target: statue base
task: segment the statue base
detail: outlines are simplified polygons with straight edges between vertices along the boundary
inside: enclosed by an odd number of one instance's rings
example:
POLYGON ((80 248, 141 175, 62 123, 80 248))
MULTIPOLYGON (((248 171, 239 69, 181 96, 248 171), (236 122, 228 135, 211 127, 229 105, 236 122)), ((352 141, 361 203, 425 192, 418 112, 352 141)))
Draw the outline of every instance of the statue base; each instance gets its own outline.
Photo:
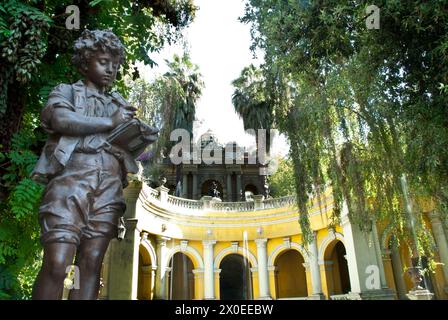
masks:
POLYGON ((417 290, 412 290, 407 294, 405 295, 411 300, 432 300, 434 296, 434 293, 431 293, 429 290, 425 289, 415 289, 417 290))

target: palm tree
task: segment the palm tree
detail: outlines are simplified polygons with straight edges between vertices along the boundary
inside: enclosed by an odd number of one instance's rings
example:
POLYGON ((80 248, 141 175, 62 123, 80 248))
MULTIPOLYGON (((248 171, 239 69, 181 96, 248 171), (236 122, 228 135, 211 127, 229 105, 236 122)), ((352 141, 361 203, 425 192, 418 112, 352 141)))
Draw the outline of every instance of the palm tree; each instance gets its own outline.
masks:
MULTIPOLYGON (((156 163, 160 155, 165 158, 168 152, 175 143, 170 141, 170 135, 173 130, 181 128, 187 130, 191 136, 197 102, 202 92, 204 86, 198 66, 192 63, 188 55, 184 54, 183 56, 174 55, 172 61, 165 61, 170 69, 164 75, 160 76, 150 83, 140 80, 132 81, 131 86, 132 86, 130 100, 133 105, 137 107, 139 113, 139 117, 154 126, 161 128, 158 141, 155 143, 153 152, 147 152, 140 157, 140 160, 145 162, 145 174, 153 184, 157 184, 161 173, 156 163)), ((176 169, 176 185, 180 180, 181 174, 179 165, 176 169)))
POLYGON ((170 122, 169 122, 171 129, 176 129, 180 128, 185 129, 191 133, 193 128, 193 123, 195 116, 195 110, 197 102, 201 95, 204 86, 198 66, 192 63, 188 55, 185 54, 181 57, 175 54, 173 57, 173 61, 166 61, 170 69, 163 77, 166 84, 171 88, 170 96, 171 110, 175 113, 171 114, 170 122), (172 97, 173 93, 178 97, 172 97))
MULTIPOLYGON (((270 148, 270 130, 273 126, 273 105, 266 95, 266 87, 262 71, 252 64, 249 66, 244 68, 241 72, 240 76, 231 83, 235 89, 231 99, 235 110, 239 116, 243 119, 244 129, 266 129, 266 150, 269 155, 270 148)), ((257 148, 258 148, 258 136, 255 132, 257 148)))
MULTIPOLYGON (((161 79, 164 84, 165 90, 164 100, 163 104, 166 106, 165 110, 165 134, 169 135, 173 129, 186 129, 192 136, 193 126, 193 122, 195 118, 196 105, 201 95, 204 85, 198 66, 192 63, 188 55, 186 53, 181 57, 175 54, 172 61, 166 61, 170 69, 161 79)), ((181 166, 176 165, 176 186, 181 179, 181 166)), ((170 150, 172 145, 167 145, 167 150, 170 150)), ((167 143, 170 140, 166 138, 167 143)))

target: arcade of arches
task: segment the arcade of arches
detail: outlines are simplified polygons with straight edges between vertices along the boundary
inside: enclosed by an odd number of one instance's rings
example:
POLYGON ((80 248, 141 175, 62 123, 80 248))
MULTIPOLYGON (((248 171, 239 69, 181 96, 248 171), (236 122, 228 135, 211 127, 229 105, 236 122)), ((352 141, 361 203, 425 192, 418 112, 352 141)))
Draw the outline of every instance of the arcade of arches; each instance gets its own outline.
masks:
MULTIPOLYGON (((125 190, 127 203, 126 221, 127 231, 125 239, 121 241, 112 241, 105 258, 102 273, 103 286, 100 293, 100 299, 241 299, 405 299, 414 286, 405 271, 412 263, 406 246, 396 246, 396 241, 386 226, 378 225, 374 233, 365 235, 343 215, 340 224, 334 228, 329 227, 332 202, 331 192, 327 190, 321 203, 313 200, 310 204, 310 220, 315 239, 306 248, 302 244, 301 233, 297 223, 298 213, 291 198, 265 199, 257 197, 250 207, 241 202, 218 202, 177 198, 170 195, 168 188, 160 187, 155 190, 137 181, 125 190), (368 287, 366 269, 373 265, 377 267, 377 287, 368 287)), ((447 299, 448 277, 445 229, 437 213, 430 208, 425 215, 438 246, 438 263, 434 272, 426 276, 422 284, 434 294, 433 299, 447 299)))

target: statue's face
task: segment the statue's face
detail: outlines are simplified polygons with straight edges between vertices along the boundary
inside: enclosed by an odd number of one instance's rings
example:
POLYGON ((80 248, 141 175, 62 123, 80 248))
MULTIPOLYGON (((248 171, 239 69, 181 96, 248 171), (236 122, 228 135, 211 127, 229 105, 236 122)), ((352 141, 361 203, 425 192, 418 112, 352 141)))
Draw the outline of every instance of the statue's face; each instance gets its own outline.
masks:
POLYGON ((89 61, 88 69, 86 73, 86 77, 98 87, 102 89, 111 85, 116 77, 119 66, 119 58, 108 53, 97 52, 89 61))

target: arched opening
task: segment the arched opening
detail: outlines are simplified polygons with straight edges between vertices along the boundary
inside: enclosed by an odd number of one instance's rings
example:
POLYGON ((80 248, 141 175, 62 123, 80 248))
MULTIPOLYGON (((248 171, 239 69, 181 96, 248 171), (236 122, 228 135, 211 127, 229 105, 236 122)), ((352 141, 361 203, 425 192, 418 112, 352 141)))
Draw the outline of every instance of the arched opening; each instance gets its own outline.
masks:
POLYGON ((171 300, 192 300, 194 297, 194 283, 193 264, 190 258, 186 255, 180 252, 176 252, 172 258, 171 258, 169 266, 171 267, 171 271, 168 274, 168 295, 171 300))
POLYGON ((152 262, 150 256, 145 247, 140 246, 139 254, 138 267, 138 275, 137 298, 139 300, 152 300, 154 292, 154 286, 152 274, 156 271, 153 269, 152 262))
POLYGON ((345 255, 346 257, 346 252, 345 247, 341 241, 335 240, 328 246, 325 252, 325 265, 327 281, 328 291, 329 295, 336 295, 345 294, 349 293, 351 289, 350 285, 350 281, 347 261, 345 255))
POLYGON ((237 254, 229 254, 220 263, 221 274, 220 272, 220 299, 225 300, 249 300, 253 299, 252 292, 252 283, 251 278, 250 265, 247 259, 241 255, 237 254))
POLYGON ((213 183, 216 183, 218 192, 219 192, 220 198, 223 198, 223 189, 222 185, 219 181, 211 179, 208 179, 210 180, 206 180, 202 185, 201 190, 201 197, 204 196, 209 196, 211 191, 213 188, 213 183))
POLYGON ((308 295, 305 266, 303 266, 304 260, 303 256, 296 250, 290 249, 280 254, 277 258, 275 263, 276 269, 276 279, 277 297, 280 298, 305 297, 308 295))
POLYGON ((253 201, 253 195, 258 195, 258 190, 256 186, 252 184, 247 184, 244 189, 244 196, 246 201, 253 201))

